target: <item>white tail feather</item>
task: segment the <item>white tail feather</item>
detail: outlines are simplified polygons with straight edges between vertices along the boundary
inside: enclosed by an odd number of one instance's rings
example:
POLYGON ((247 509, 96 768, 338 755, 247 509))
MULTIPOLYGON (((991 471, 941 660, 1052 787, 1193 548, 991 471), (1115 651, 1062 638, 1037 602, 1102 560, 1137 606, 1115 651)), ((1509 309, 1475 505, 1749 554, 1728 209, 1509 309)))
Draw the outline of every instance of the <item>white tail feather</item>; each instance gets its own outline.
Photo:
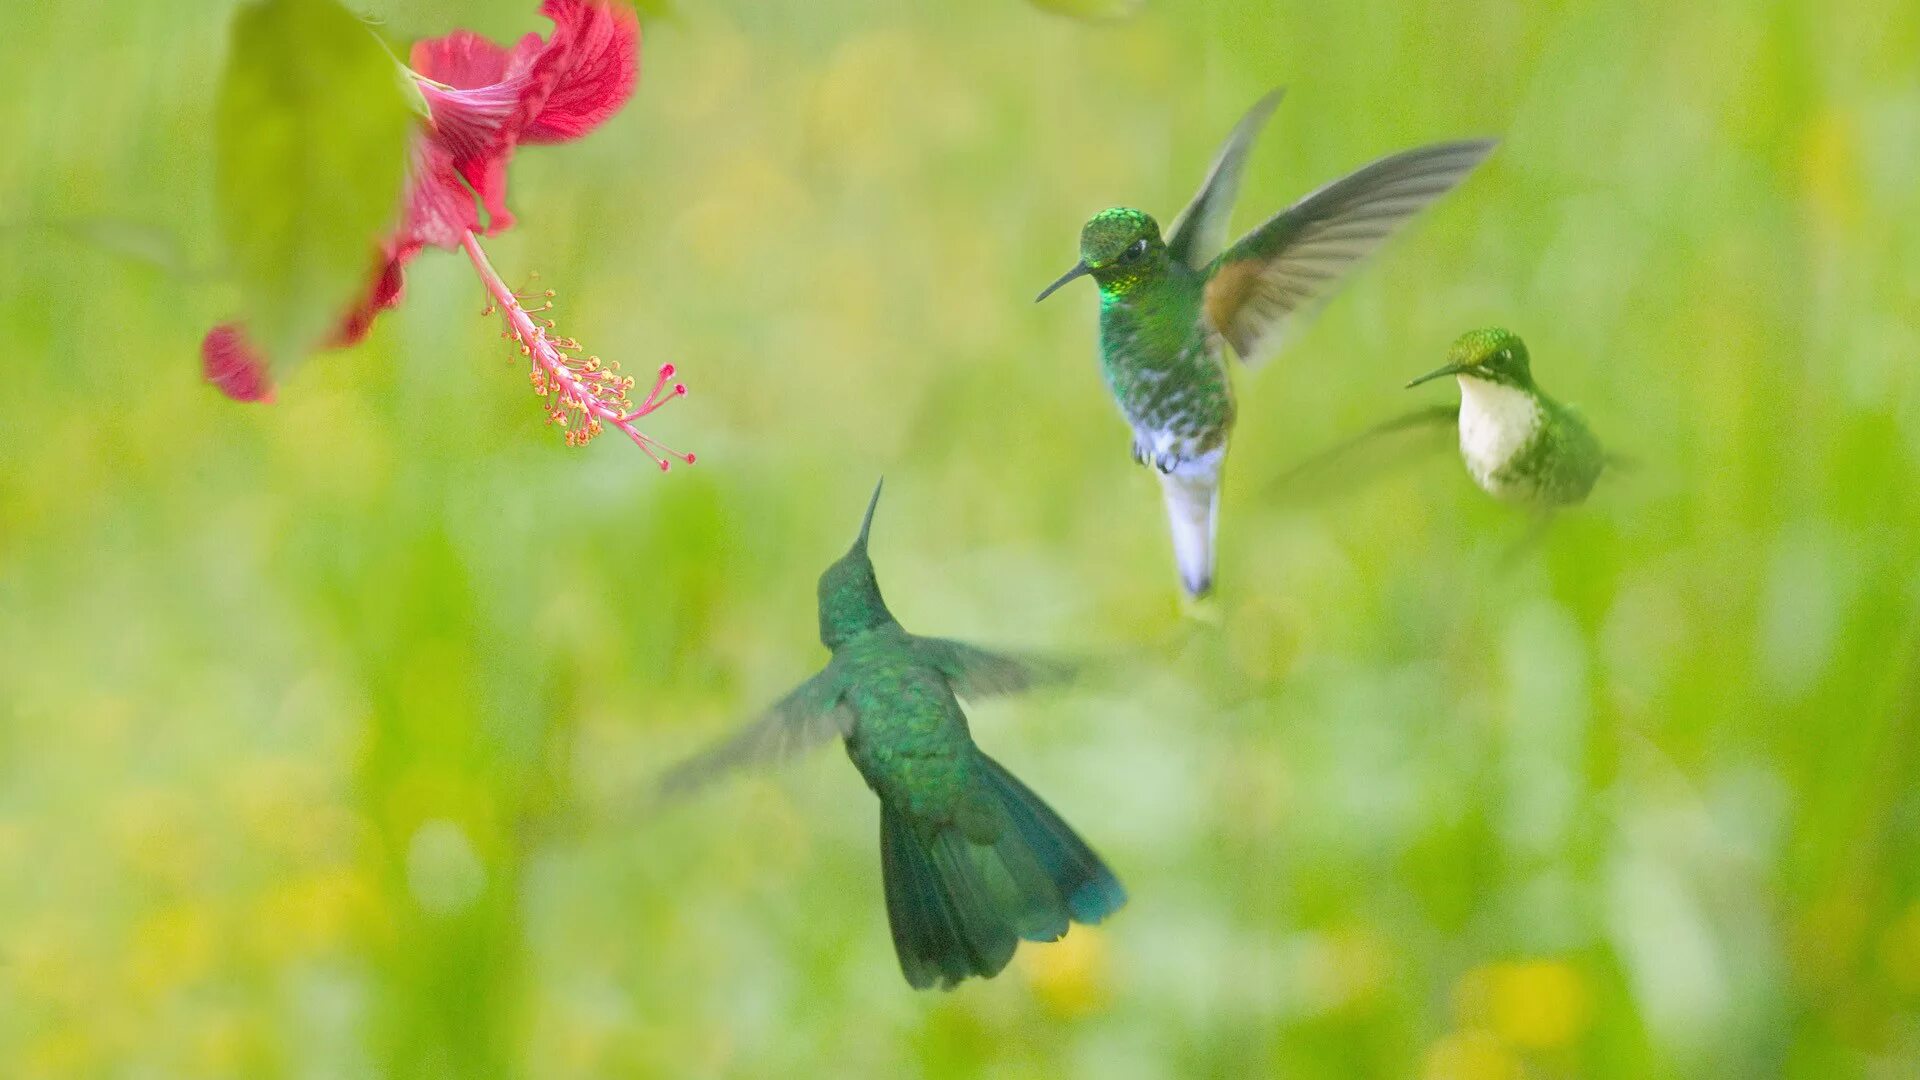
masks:
POLYGON ((1208 470, 1202 475, 1182 475, 1180 471, 1161 475, 1161 480, 1176 562, 1183 585, 1190 596, 1198 598, 1206 595, 1213 586, 1215 542, 1219 490, 1217 470, 1208 470))

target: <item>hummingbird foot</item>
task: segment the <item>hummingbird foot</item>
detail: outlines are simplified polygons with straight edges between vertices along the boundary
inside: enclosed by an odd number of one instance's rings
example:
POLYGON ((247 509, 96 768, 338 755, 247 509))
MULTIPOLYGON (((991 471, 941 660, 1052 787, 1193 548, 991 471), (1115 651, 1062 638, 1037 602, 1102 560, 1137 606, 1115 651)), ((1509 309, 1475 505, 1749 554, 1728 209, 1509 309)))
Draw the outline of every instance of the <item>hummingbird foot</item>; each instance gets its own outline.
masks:
POLYGON ((1132 444, 1131 455, 1135 463, 1152 468, 1162 475, 1171 474, 1182 462, 1182 458, 1170 450, 1155 451, 1148 442, 1137 437, 1132 444))

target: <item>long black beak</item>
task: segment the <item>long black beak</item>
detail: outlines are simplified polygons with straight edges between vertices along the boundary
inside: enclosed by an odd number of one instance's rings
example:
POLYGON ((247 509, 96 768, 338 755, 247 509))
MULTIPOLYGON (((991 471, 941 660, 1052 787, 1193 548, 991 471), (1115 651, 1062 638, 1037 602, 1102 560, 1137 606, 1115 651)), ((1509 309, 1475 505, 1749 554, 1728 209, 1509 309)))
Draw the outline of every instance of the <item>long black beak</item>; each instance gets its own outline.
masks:
POLYGON ((859 533, 854 545, 854 549, 862 552, 866 550, 871 526, 884 482, 884 476, 876 484, 859 533))
POLYGON ((1407 384, 1405 388, 1412 388, 1426 382, 1446 376, 1458 374, 1466 370, 1466 365, 1458 363, 1451 363, 1436 370, 1414 379, 1407 384))
POLYGON ((1090 273, 1091 268, 1082 260, 1062 276, 1041 292, 1036 298, 1036 303, 1045 299, 1064 285, 1072 280, 1090 273))

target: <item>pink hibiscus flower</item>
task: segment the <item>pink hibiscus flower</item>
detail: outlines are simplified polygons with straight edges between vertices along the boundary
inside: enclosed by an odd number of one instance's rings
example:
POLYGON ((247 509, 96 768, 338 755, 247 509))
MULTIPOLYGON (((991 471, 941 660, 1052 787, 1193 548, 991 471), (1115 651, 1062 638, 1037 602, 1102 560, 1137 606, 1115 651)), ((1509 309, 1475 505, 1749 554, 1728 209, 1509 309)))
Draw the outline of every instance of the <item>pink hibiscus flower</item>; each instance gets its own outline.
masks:
MULTIPOLYGON (((514 220, 506 205, 507 166, 517 145, 571 141, 592 131, 626 103, 636 82, 639 27, 632 10, 601 0, 544 0, 540 11, 556 24, 549 40, 530 33, 509 49, 463 29, 413 46, 410 71, 430 113, 412 143, 402 213, 392 234, 380 240, 365 293, 341 319, 326 348, 349 347, 364 338, 377 314, 401 301, 404 266, 426 246, 465 251, 493 300, 486 310, 502 312, 508 337, 529 360, 533 387, 548 403, 548 419, 564 429, 569 444, 582 445, 610 426, 621 431, 666 470, 674 457, 691 464, 695 456, 670 449, 637 429, 633 423, 687 390, 673 382, 674 367, 663 364, 651 392, 636 406, 629 397, 636 382, 596 356, 583 355, 578 341, 557 334, 553 320, 537 317, 552 307, 550 290, 533 309, 497 275, 477 240, 510 227, 514 220)), ((201 344, 204 376, 229 397, 243 401, 271 401, 272 387, 265 362, 236 322, 212 328, 201 344)))

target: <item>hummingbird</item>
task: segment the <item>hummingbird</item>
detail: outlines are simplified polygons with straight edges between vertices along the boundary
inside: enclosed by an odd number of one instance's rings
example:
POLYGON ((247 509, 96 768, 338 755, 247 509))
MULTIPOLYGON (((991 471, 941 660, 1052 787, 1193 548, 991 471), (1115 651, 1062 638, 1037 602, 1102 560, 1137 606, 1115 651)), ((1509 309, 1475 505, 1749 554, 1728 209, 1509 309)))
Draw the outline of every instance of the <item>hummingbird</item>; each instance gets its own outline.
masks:
POLYGON ((1528 351, 1522 339, 1506 329, 1490 328, 1470 331, 1453 342, 1445 365, 1408 383, 1408 389, 1449 374, 1456 377, 1461 393, 1458 415, 1459 447, 1468 471, 1478 486, 1497 498, 1547 510, 1583 502, 1610 459, 1578 413, 1547 395, 1532 378, 1528 351))
POLYGON ((970 976, 993 977, 1006 966, 1020 941, 1057 941, 1073 923, 1096 924, 1124 905, 1126 892, 1108 866, 1047 804, 975 744, 959 701, 1017 692, 1068 677, 1065 664, 998 653, 960 642, 911 634, 892 616, 882 597, 867 547, 881 488, 877 485, 851 550, 826 569, 818 582, 819 636, 832 655, 827 665, 731 738, 671 771, 661 783, 666 794, 682 793, 741 765, 777 761, 837 738, 880 803, 880 844, 884 893, 896 955, 909 986, 951 988, 970 976))
POLYGON ((1308 195, 1227 246, 1228 221, 1250 146, 1283 95, 1276 88, 1250 107, 1219 151, 1201 188, 1164 236, 1154 218, 1137 209, 1121 207, 1098 212, 1080 231, 1080 261, 1038 295, 1036 303, 1078 277, 1091 275, 1099 287, 1100 362, 1105 380, 1133 434, 1132 457, 1159 472, 1179 576, 1188 595, 1199 599, 1213 588, 1220 482, 1237 409, 1224 346, 1249 365, 1266 360, 1290 334, 1292 316, 1329 295, 1346 273, 1421 209, 1459 184, 1496 146, 1494 139, 1442 142, 1382 158, 1308 195))

